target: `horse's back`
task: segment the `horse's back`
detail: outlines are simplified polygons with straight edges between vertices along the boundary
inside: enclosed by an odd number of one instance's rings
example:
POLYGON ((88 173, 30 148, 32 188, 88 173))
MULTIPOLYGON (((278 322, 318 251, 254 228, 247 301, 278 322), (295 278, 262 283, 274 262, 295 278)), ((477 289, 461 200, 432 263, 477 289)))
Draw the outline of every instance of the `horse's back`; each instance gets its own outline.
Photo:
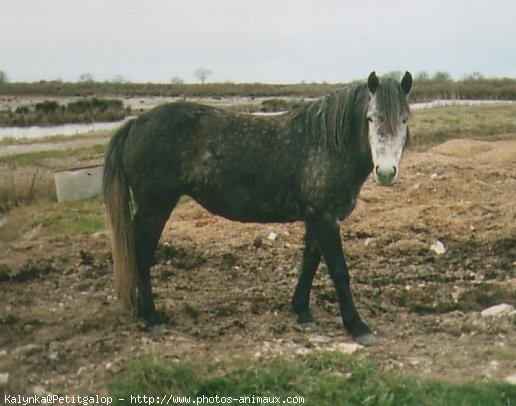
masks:
POLYGON ((131 168, 134 187, 158 198, 160 193, 171 194, 188 194, 211 212, 234 220, 267 222, 297 220, 302 213, 295 196, 296 176, 300 157, 299 146, 285 129, 282 120, 253 117, 194 103, 179 102, 162 105, 144 114, 135 120, 127 141, 126 152, 127 166, 131 168))

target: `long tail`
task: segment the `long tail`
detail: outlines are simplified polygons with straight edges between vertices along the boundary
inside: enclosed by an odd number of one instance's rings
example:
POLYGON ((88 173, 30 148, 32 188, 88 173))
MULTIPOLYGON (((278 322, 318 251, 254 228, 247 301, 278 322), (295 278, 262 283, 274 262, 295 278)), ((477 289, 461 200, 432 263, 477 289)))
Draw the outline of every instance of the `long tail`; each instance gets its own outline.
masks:
POLYGON ((122 160, 124 145, 133 120, 129 120, 115 134, 108 145, 105 157, 103 177, 103 191, 108 224, 111 231, 113 266, 117 294, 124 307, 134 313, 137 309, 137 289, 139 285, 139 280, 134 227, 132 216, 131 192, 122 165, 122 160))

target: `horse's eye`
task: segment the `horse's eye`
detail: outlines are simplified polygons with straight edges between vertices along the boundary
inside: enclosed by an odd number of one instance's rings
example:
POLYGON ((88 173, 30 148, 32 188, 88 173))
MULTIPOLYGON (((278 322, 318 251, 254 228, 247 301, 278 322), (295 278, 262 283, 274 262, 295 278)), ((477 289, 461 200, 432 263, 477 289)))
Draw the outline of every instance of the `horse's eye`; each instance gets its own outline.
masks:
POLYGON ((408 123, 407 122, 407 119, 403 119, 402 122, 404 124, 408 123))
POLYGON ((370 117, 367 117, 367 121, 370 123, 374 122, 372 121, 374 120, 370 117))

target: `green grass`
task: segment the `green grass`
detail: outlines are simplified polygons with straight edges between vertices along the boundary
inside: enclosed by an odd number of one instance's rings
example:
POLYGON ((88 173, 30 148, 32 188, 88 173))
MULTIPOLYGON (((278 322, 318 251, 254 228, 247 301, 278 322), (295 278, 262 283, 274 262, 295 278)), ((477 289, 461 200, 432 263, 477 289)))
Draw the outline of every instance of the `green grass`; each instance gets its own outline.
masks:
POLYGON ((111 136, 114 132, 114 130, 101 130, 99 131, 92 131, 84 133, 80 133, 72 135, 53 135, 41 137, 33 138, 23 138, 7 137, 0 139, 0 145, 25 145, 29 144, 42 143, 65 142, 73 140, 82 139, 95 138, 106 137, 111 136))
POLYGON ((0 243, 8 243, 22 240, 30 234, 31 238, 42 237, 56 237, 63 236, 72 237, 91 234, 106 229, 104 208, 100 197, 95 198, 64 202, 48 201, 41 201, 19 208, 11 213, 6 224, 0 228, 0 243))
POLYGON ((81 162, 96 159, 102 160, 106 145, 102 144, 96 145, 64 150, 53 150, 34 152, 30 152, 4 156, 0 157, 0 164, 11 165, 18 167, 34 167, 41 166, 53 169, 60 169, 64 166, 58 164, 60 160, 68 162, 68 158, 73 158, 77 167, 81 162))
POLYGON ((516 131, 516 104, 506 105, 460 106, 445 106, 413 111, 410 126, 412 137, 412 145, 418 148, 428 148, 453 138, 465 138, 487 140, 485 141, 514 138, 516 131))
POLYGON ((65 235, 69 236, 90 235, 106 228, 103 209, 100 196, 92 199, 86 199, 74 201, 58 203, 52 203, 43 211, 36 215, 32 224, 40 225, 45 236, 54 236, 65 235))
POLYGON ((316 352, 290 361, 279 358, 262 361, 241 359, 232 361, 232 365, 210 364, 206 366, 154 358, 143 358, 129 362, 108 385, 110 393, 116 399, 127 399, 116 404, 129 404, 130 395, 145 395, 152 396, 172 394, 179 396, 202 397, 229 396, 236 398, 247 396, 281 396, 284 401, 288 397, 303 396, 305 405, 397 405, 451 405, 476 405, 481 406, 516 405, 516 386, 497 382, 474 382, 458 383, 442 382, 382 371, 376 366, 360 361, 356 357, 343 355, 337 352, 316 352))

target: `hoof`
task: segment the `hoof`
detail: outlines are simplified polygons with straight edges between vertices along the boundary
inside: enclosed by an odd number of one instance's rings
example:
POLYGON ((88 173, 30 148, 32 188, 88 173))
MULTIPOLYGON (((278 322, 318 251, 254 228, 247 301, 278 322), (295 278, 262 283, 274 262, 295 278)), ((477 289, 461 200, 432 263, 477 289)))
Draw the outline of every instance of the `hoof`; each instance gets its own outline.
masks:
POLYGON ((297 320, 296 320, 299 325, 311 325, 311 326, 315 325, 314 320, 314 318, 309 309, 306 309, 295 313, 297 314, 297 320))
POLYGON ((308 322, 297 322, 296 327, 297 325, 297 329, 302 331, 314 329, 316 327, 316 323, 312 321, 308 322))
POLYGON ((376 338, 374 334, 372 333, 368 333, 366 334, 360 335, 355 337, 354 340, 359 344, 365 346, 370 346, 376 343, 376 338))
POLYGON ((166 325, 164 324, 154 324, 150 326, 150 331, 152 331, 154 333, 159 334, 164 333, 166 329, 166 325))
POLYGON ((147 314, 143 316, 141 316, 149 327, 154 327, 166 324, 167 320, 166 316, 155 311, 152 312, 147 314))

